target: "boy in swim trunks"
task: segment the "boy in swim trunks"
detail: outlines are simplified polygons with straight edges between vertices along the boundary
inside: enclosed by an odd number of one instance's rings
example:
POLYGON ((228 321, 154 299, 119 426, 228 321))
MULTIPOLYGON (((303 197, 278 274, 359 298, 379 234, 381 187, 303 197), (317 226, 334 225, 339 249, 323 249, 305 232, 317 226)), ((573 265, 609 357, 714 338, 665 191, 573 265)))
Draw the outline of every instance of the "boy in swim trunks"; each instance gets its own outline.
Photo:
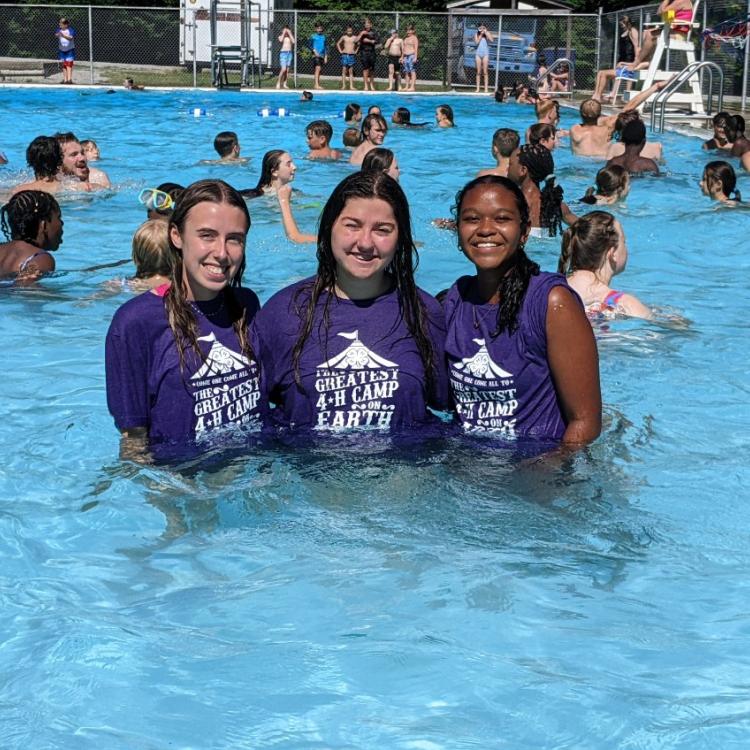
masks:
POLYGON ((415 27, 411 24, 407 28, 407 32, 403 42, 402 71, 405 77, 405 90, 410 91, 415 91, 416 81, 416 65, 418 60, 419 46, 419 40, 415 32, 415 27))
POLYGON ((346 33, 339 38, 336 46, 341 55, 342 73, 342 83, 341 88, 343 91, 346 87, 346 81, 348 76, 350 90, 354 90, 353 77, 353 68, 356 60, 355 56, 359 46, 358 38, 354 34, 352 25, 348 25, 346 29, 346 33))
POLYGON ((327 47, 326 38, 323 32, 323 25, 319 22, 315 24, 315 32, 310 38, 310 48, 313 53, 314 77, 313 89, 322 89, 320 82, 320 77, 323 65, 327 63, 327 47))
POLYGON ((75 32, 65 17, 59 19, 59 26, 55 33, 58 40, 58 58, 62 68, 63 78, 62 84, 73 84, 72 75, 75 58, 75 32))
POLYGON ((389 86, 388 91, 398 90, 398 71, 400 67, 403 54, 403 39, 401 38, 397 29, 392 29, 388 38, 384 43, 384 49, 388 56, 389 86))
POLYGON ((278 39, 281 44, 281 49, 279 56, 280 71, 276 87, 278 89, 283 88, 288 89, 288 75, 293 59, 293 48, 295 43, 295 39, 289 27, 285 25, 278 39))

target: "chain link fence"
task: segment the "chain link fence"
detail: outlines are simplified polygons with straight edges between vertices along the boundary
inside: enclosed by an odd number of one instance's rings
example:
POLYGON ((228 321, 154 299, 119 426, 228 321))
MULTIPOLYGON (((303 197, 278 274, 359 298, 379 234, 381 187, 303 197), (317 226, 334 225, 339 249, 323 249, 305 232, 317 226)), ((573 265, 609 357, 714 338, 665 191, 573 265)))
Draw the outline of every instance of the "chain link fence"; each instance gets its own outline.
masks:
MULTIPOLYGON (((724 74, 724 96, 740 100, 731 102, 745 110, 750 93, 750 83, 748 79, 748 70, 750 66, 750 51, 747 40, 748 22, 750 18, 750 0, 704 0, 699 7, 695 21, 701 26, 694 30, 692 36, 696 46, 696 59, 713 62, 720 66, 724 74), (702 31, 714 28, 721 23, 736 20, 738 25, 745 24, 745 35, 736 35, 734 43, 722 43, 705 36, 702 31)), ((618 24, 623 15, 627 15, 641 34, 646 23, 659 20, 658 3, 652 3, 602 15, 600 54, 603 67, 613 67, 618 58, 618 24)), ((676 72, 685 66, 684 54, 673 54, 668 57, 665 68, 676 72)), ((709 78, 705 76, 703 82, 704 93, 708 93, 709 78)))

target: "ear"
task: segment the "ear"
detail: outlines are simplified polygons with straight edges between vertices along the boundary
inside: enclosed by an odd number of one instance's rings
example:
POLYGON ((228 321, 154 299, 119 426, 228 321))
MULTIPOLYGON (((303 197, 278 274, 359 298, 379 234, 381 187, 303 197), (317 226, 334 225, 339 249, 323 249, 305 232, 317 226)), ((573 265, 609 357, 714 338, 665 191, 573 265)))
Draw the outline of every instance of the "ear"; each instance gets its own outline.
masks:
POLYGON ((616 268, 615 255, 617 249, 614 245, 607 250, 606 255, 606 262, 611 266, 609 267, 616 268))
POLYGON ((178 229, 176 225, 170 225, 169 231, 171 243, 177 248, 181 250, 183 246, 182 239, 178 229))

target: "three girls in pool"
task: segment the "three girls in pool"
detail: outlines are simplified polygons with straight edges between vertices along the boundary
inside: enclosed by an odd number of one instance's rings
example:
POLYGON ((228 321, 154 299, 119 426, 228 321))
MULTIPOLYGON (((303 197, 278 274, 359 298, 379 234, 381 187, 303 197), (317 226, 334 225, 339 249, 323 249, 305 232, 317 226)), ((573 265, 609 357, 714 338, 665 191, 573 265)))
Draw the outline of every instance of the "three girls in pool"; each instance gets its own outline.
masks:
POLYGON ((459 247, 476 269, 475 275, 462 278, 446 293, 443 306, 415 285, 416 252, 411 233, 408 201, 397 182, 380 170, 349 174, 334 190, 322 212, 318 235, 317 274, 277 292, 261 310, 255 293, 241 286, 250 221, 244 199, 226 183, 206 180, 189 186, 179 199, 168 226, 174 265, 170 284, 146 293, 123 305, 114 316, 106 341, 107 397, 116 425, 130 442, 142 447, 162 441, 201 441, 230 426, 256 432, 264 425, 295 430, 333 430, 352 428, 415 430, 440 420, 431 412, 455 410, 466 431, 555 440, 574 448, 596 439, 602 422, 596 344, 582 305, 561 275, 542 273, 523 251, 530 228, 528 209, 520 189, 503 177, 482 177, 470 182, 457 196, 456 215, 459 247))

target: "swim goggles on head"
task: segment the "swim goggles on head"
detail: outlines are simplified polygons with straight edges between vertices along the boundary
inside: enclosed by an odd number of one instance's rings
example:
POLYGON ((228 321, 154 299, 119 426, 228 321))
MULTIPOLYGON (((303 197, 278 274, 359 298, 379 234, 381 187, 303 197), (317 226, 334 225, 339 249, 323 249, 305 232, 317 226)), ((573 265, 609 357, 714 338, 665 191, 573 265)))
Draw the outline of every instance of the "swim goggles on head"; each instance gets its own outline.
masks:
POLYGON ((174 200, 169 194, 161 190, 154 188, 145 188, 140 193, 138 197, 139 202, 151 210, 168 210, 174 208, 174 200))

